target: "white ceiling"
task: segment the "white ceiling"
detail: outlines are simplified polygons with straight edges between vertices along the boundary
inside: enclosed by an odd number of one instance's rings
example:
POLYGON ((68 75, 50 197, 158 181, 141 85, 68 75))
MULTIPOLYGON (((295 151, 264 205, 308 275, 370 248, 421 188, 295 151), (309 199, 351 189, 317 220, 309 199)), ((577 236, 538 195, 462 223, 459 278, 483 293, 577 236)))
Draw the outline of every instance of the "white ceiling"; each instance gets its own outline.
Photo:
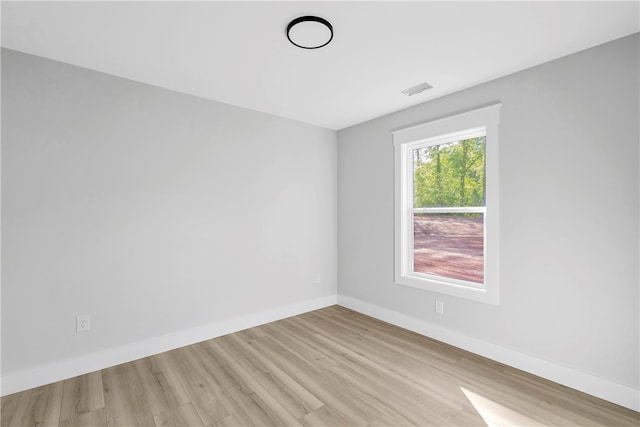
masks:
POLYGON ((302 121, 333 129, 339 129, 640 31, 639 2, 208 2, 10 2, 2 1, 2 46, 193 95, 302 121), (290 44, 285 35, 286 24, 294 18, 309 14, 324 17, 333 24, 335 35, 331 44, 319 50, 302 50, 290 44), (399 91, 424 81, 432 85, 433 89, 410 98, 399 91))

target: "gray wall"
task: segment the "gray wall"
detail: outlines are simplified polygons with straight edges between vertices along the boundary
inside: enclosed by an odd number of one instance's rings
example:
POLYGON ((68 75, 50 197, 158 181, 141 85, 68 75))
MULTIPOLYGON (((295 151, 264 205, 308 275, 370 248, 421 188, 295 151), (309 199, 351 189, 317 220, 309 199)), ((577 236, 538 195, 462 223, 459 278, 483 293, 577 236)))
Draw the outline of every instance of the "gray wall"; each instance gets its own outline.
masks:
POLYGON ((340 294, 424 320, 466 335, 626 385, 638 388, 639 332, 638 222, 639 184, 639 95, 638 38, 637 34, 340 131, 338 135, 338 279, 340 294), (496 306, 439 295, 445 303, 445 316, 434 315, 434 293, 393 284, 393 155, 390 131, 497 101, 502 102, 500 136, 501 304, 496 306))
POLYGON ((336 133, 322 128, 177 93, 13 51, 2 50, 2 375, 39 365, 288 304, 336 294, 336 133), (92 331, 81 334, 75 333, 75 314, 91 314, 92 331), (321 273, 322 284, 315 284, 316 271, 321 273))

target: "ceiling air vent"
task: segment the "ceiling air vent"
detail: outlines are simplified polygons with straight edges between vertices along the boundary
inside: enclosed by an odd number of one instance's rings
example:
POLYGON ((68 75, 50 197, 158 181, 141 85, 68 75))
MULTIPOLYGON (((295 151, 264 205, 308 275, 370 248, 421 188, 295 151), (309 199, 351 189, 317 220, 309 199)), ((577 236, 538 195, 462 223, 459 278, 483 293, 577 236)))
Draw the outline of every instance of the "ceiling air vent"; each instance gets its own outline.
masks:
POLYGON ((419 84, 406 89, 401 91, 404 94, 408 96, 412 96, 419 93, 432 88, 432 86, 425 82, 419 84))

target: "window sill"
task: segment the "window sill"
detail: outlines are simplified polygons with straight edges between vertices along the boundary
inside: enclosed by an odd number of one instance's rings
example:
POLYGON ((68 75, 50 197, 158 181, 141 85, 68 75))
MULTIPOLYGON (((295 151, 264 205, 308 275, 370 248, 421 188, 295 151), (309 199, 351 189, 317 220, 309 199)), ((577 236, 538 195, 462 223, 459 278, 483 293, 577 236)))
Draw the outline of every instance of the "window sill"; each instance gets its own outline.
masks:
POLYGON ((482 285, 470 283, 466 285, 457 281, 459 283, 455 283, 445 280, 447 279, 439 280, 434 277, 424 277, 427 275, 417 274, 408 274, 395 277, 395 285, 407 286, 441 294, 447 295, 495 305, 499 305, 499 296, 496 292, 492 292, 482 285))

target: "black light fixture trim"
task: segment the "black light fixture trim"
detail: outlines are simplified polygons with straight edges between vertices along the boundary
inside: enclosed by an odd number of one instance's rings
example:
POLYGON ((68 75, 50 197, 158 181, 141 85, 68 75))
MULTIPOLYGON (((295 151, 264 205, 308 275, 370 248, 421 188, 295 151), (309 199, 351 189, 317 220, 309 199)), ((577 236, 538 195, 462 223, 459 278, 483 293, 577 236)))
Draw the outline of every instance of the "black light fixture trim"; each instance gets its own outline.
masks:
POLYGON ((302 16, 291 21, 288 25, 286 31, 287 37, 290 42, 294 45, 300 48, 305 49, 317 49, 323 47, 327 45, 332 41, 333 37, 333 28, 330 22, 320 17, 314 16, 302 16), (320 23, 324 25, 328 28, 330 32, 330 36, 328 41, 321 45, 312 47, 299 45, 292 40, 290 36, 290 30, 296 25, 305 22, 316 22, 320 23))

